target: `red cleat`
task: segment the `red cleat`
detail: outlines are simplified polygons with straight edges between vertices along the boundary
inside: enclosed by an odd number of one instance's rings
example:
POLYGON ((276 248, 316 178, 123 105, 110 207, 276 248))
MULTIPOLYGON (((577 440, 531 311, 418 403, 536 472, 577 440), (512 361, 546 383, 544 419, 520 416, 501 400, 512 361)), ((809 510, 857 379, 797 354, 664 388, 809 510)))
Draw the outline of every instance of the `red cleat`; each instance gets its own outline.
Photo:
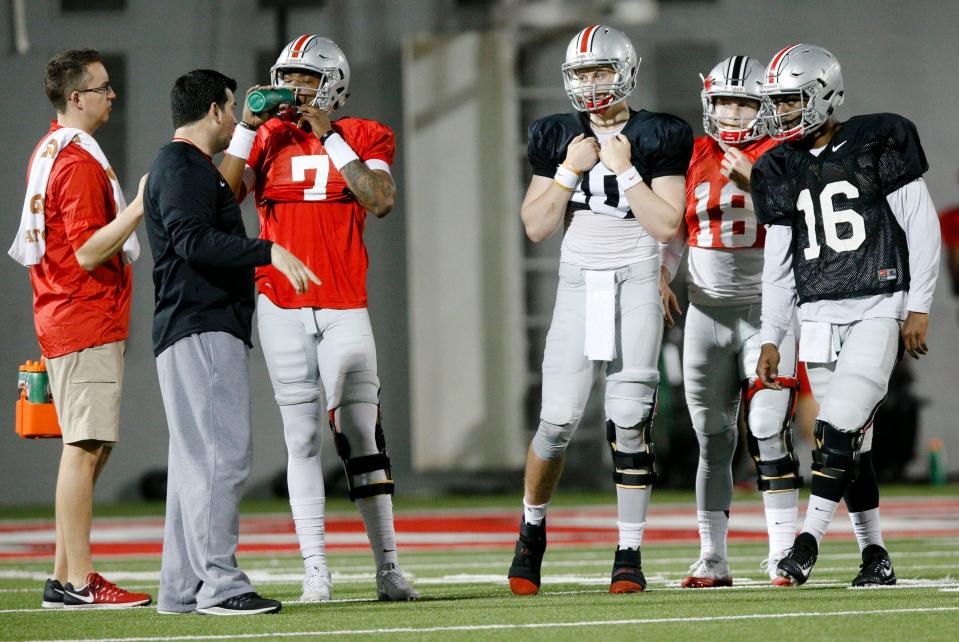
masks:
POLYGON ((615 556, 609 591, 610 594, 622 594, 643 592, 646 587, 646 581, 641 568, 641 552, 637 549, 621 549, 617 548, 615 556))

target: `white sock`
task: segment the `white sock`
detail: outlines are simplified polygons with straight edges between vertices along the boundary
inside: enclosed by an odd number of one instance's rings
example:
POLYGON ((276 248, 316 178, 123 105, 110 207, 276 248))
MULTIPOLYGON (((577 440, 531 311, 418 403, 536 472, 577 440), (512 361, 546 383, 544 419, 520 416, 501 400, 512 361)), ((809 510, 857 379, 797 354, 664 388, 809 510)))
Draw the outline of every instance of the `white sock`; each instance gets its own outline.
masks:
POLYGON ((362 517, 374 557, 377 570, 385 563, 397 564, 397 550, 392 507, 392 496, 387 494, 380 494, 368 498, 358 499, 356 503, 362 517))
POLYGON ((860 553, 867 546, 873 544, 881 546, 885 548, 880 525, 879 507, 865 511, 859 512, 849 514, 855 533, 859 547, 860 553))
POLYGON ((529 504, 524 497, 523 503, 524 505, 524 520, 526 524, 536 526, 541 525, 546 516, 549 502, 537 505, 529 504))
POLYGON ((703 511, 697 510, 697 518, 701 542, 701 556, 722 559, 727 559, 727 545, 728 517, 724 511, 703 511))
POLYGON ((796 527, 798 519, 798 488, 788 491, 764 492, 763 496, 769 543, 769 556, 773 557, 792 546, 796 535, 796 527))
POLYGON ((617 521, 619 535, 618 548, 623 549, 631 548, 636 550, 640 549, 644 533, 646 522, 634 523, 617 521))
POLYGON ((308 570, 314 566, 326 569, 325 540, 325 498, 318 498, 298 501, 291 499, 291 509, 296 533, 304 563, 304 568, 308 570))
POLYGON ((816 495, 810 495, 809 501, 802 531, 813 535, 816 541, 818 545, 824 536, 838 507, 838 503, 816 495))

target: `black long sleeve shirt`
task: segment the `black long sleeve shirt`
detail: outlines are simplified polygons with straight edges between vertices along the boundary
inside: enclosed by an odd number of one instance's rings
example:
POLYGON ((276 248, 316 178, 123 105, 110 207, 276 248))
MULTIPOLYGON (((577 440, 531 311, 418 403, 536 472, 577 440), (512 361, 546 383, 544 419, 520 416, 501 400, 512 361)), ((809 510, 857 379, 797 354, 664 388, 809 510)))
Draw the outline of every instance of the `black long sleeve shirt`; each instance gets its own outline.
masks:
POLYGON ((155 309, 153 328, 153 346, 155 356, 180 339, 199 332, 225 331, 251 345, 252 317, 255 303, 254 267, 271 263, 271 242, 247 237, 240 210, 231 190, 209 157, 191 144, 175 140, 161 148, 150 170, 144 197, 146 226, 154 262, 155 309))

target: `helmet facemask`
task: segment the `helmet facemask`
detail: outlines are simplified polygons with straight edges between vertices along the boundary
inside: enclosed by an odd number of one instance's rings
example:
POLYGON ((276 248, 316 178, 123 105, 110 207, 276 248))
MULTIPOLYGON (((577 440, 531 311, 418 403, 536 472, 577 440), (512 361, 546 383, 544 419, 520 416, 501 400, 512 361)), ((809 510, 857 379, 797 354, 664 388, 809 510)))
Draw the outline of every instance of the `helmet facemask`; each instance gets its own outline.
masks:
POLYGON ((327 113, 331 113, 338 107, 335 93, 338 83, 342 83, 343 73, 337 68, 319 70, 318 71, 292 68, 290 69, 277 69, 273 75, 272 84, 277 87, 289 88, 294 94, 297 104, 305 104, 319 109, 327 113), (308 74, 319 79, 318 86, 314 88, 288 82, 284 77, 284 73, 294 71, 308 74))
POLYGON ((766 128, 763 117, 763 102, 748 96, 711 93, 708 89, 704 89, 701 95, 703 106, 703 121, 704 131, 716 141, 734 145, 744 144, 761 138, 766 135, 766 128), (740 116, 721 116, 716 113, 716 99, 725 97, 749 100, 756 103, 756 114, 750 117, 740 116))
POLYGON ((816 108, 816 97, 823 87, 819 82, 812 82, 796 91, 767 91, 764 95, 764 112, 763 116, 767 130, 771 138, 781 141, 798 140, 813 132, 826 122, 831 111, 824 113, 816 108), (785 99, 791 98, 800 104, 794 109, 780 113, 777 103, 785 99))
POLYGON ((625 100, 635 87, 637 66, 632 68, 620 60, 604 59, 602 60, 592 60, 587 63, 565 63, 562 67, 565 89, 575 109, 579 111, 588 112, 602 111, 625 100), (579 73, 586 69, 605 68, 611 70, 614 78, 612 82, 602 84, 584 83, 579 80, 579 73))

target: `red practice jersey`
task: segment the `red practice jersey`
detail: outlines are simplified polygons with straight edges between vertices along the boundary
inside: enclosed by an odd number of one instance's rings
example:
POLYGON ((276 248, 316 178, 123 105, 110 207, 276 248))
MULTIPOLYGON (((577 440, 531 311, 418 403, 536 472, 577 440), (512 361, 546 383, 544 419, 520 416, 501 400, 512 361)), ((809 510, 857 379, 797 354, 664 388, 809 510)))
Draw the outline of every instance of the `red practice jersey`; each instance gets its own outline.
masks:
POLYGON ((959 205, 945 210, 939 213, 942 239, 945 246, 949 248, 955 248, 959 247, 959 205))
MULTIPOLYGON (((695 139, 693 152, 686 181, 686 222, 689 246, 705 248, 762 248, 764 243, 765 229, 757 225, 750 195, 739 188, 720 173, 725 153, 717 142, 709 136, 702 136, 695 139)), ((776 146, 777 142, 767 137, 739 149, 753 162, 766 151, 776 146)))
MULTIPOLYGON (((311 285, 306 293, 298 295, 286 278, 272 265, 256 268, 257 289, 279 307, 288 308, 312 307, 338 309, 362 308, 367 306, 366 281, 368 257, 363 240, 366 212, 349 191, 345 179, 335 168, 317 137, 284 120, 275 117, 260 127, 247 163, 256 173, 255 195, 260 223, 260 238, 276 242, 302 260, 322 281, 322 286, 311 285)), ((371 161, 371 167, 384 169, 393 162, 395 151, 394 134, 390 128, 375 121, 356 118, 343 118, 334 122, 333 127, 351 147, 363 162, 371 161)))

